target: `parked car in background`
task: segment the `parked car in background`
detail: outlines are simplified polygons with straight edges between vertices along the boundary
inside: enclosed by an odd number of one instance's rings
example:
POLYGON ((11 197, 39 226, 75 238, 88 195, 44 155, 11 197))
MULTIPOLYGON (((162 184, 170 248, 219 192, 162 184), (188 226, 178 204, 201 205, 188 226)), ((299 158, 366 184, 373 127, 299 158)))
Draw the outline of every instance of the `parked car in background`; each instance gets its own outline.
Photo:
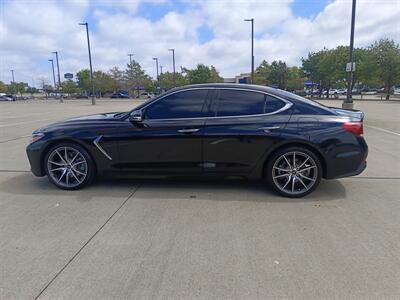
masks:
POLYGON ((8 94, 2 94, 4 95, 0 96, 0 101, 16 101, 17 99, 18 98, 14 95, 8 94))
POLYGON ((117 93, 113 93, 111 96, 111 98, 129 98, 129 94, 122 92, 115 92, 117 93))
POLYGON ((398 95, 399 93, 400 95, 400 87, 395 87, 394 90, 394 94, 398 95))
POLYGON ((343 88, 341 88, 337 90, 337 93, 340 95, 346 95, 347 93, 347 89, 343 88))
POLYGON ((138 176, 158 177, 181 176, 240 177, 265 180, 274 191, 286 197, 302 197, 315 190, 322 178, 329 179, 358 175, 365 169, 368 148, 363 136, 363 112, 327 107, 297 95, 277 89, 254 85, 236 84, 201 84, 175 88, 127 112, 114 112, 74 118, 43 127, 33 132, 31 142, 26 148, 32 172, 37 176, 48 176, 50 182, 61 189, 74 190, 87 186, 100 174, 123 173, 138 176))

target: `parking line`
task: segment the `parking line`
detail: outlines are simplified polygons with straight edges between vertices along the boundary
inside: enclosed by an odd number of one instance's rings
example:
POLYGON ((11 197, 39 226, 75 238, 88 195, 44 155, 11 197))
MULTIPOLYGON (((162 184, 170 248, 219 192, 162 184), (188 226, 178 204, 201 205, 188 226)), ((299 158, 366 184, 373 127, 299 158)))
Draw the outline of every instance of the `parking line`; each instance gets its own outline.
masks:
POLYGON ((399 136, 400 136, 400 133, 399 133, 385 129, 369 125, 364 125, 367 127, 375 129, 381 131, 392 134, 399 136))
POLYGON ((133 198, 140 187, 140 185, 137 185, 133 190, 118 208, 112 214, 98 229, 84 244, 70 259, 55 275, 45 286, 34 299, 38 299, 43 293, 54 281, 69 265, 83 250, 90 242, 107 224, 122 207, 126 204, 129 199, 133 198))

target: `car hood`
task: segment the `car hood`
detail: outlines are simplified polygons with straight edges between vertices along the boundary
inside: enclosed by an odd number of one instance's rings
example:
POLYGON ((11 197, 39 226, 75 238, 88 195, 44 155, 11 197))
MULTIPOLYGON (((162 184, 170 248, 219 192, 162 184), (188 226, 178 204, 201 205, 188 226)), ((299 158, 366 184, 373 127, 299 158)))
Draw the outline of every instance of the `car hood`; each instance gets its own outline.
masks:
POLYGON ((91 125, 89 126, 94 126, 114 121, 121 120, 121 113, 117 112, 112 112, 108 113, 103 113, 99 114, 87 115, 71 118, 50 124, 46 126, 42 127, 34 132, 45 132, 68 127, 77 126, 81 127, 91 125))

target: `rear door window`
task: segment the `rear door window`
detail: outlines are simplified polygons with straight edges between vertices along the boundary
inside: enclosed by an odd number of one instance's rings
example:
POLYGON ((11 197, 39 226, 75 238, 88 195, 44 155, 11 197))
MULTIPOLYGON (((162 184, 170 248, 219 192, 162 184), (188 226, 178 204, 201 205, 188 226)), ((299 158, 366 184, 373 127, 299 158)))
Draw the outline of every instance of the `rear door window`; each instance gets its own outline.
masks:
POLYGON ((223 117, 228 116, 257 115, 267 113, 271 113, 276 111, 284 107, 285 103, 282 101, 272 96, 263 93, 250 91, 246 91, 230 89, 220 89, 219 94, 216 110, 216 116, 223 117))

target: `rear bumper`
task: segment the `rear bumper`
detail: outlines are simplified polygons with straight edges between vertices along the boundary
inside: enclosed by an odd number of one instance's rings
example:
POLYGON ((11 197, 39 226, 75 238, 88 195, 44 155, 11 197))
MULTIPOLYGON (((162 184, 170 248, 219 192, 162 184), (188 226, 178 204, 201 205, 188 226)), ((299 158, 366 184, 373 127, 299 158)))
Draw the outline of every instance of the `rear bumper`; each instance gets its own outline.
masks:
POLYGON ((360 174, 366 169, 367 165, 366 161, 368 154, 368 146, 363 138, 358 138, 359 145, 349 148, 348 151, 342 152, 341 151, 335 154, 334 157, 330 157, 327 170, 326 179, 334 179, 346 177, 355 176, 360 174))

